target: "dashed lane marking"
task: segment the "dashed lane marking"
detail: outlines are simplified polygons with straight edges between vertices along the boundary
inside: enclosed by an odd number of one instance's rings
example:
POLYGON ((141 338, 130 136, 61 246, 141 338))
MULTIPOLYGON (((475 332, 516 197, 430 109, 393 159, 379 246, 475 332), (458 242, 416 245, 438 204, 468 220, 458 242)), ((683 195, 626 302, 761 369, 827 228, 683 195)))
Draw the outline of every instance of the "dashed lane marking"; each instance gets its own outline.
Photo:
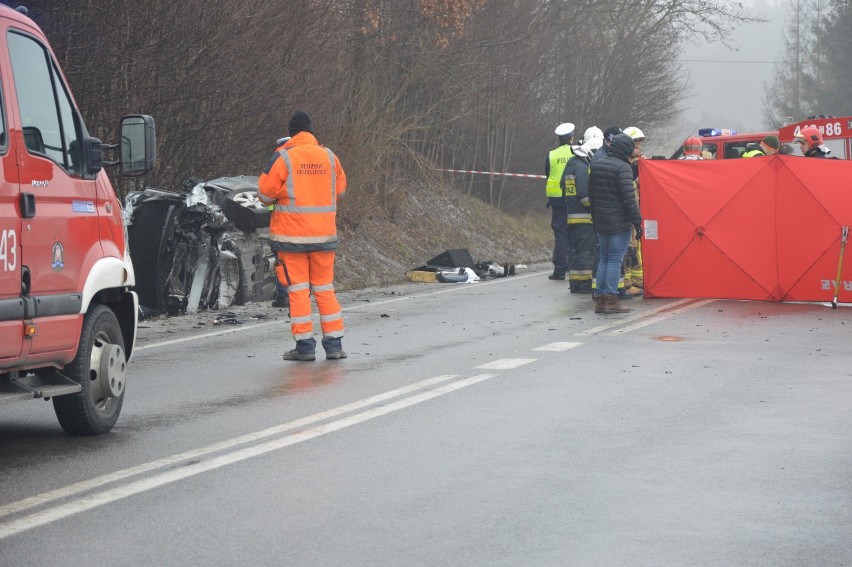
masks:
POLYGON ((584 344, 580 342, 555 342, 535 348, 531 350, 540 351, 559 352, 575 348, 584 344))
POLYGON ((475 367, 475 369, 500 370, 507 370, 516 368, 523 365, 531 363, 536 361, 536 359, 518 358, 512 358, 510 359, 500 359, 484 364, 475 367))

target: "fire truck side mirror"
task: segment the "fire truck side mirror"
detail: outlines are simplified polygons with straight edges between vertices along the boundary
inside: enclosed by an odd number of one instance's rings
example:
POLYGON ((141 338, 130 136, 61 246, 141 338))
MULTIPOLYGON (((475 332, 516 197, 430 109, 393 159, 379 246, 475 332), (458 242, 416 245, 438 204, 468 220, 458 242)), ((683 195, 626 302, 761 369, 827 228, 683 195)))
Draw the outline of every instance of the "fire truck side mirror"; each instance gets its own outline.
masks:
MULTIPOLYGON (((86 169, 86 173, 90 176, 96 175, 103 167, 103 152, 101 140, 93 137, 85 137, 83 147, 84 156, 84 161, 86 169)), ((74 161, 74 148, 72 147, 72 161, 74 161)), ((72 141, 72 146, 75 145, 72 141)))
POLYGON ((120 142, 119 171, 122 176, 139 176, 149 172, 154 168, 156 161, 156 130, 153 117, 146 115, 130 115, 122 117, 120 129, 120 142))

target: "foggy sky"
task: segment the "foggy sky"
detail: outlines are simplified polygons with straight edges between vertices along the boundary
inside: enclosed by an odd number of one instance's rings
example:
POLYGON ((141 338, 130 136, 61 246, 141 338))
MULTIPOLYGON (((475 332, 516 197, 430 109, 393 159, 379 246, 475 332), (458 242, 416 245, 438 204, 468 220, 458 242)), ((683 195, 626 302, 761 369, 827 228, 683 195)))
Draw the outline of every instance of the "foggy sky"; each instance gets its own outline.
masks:
POLYGON ((745 25, 733 34, 730 41, 739 51, 733 51, 718 43, 709 45, 703 42, 698 45, 691 45, 681 55, 681 60, 688 60, 685 66, 690 72, 693 96, 684 101, 685 110, 678 130, 685 135, 694 134, 699 127, 732 128, 740 132, 761 131, 766 129, 762 115, 765 85, 771 82, 775 68, 773 62, 781 58, 782 34, 787 10, 783 0, 751 0, 751 12, 762 15, 769 22, 745 25))

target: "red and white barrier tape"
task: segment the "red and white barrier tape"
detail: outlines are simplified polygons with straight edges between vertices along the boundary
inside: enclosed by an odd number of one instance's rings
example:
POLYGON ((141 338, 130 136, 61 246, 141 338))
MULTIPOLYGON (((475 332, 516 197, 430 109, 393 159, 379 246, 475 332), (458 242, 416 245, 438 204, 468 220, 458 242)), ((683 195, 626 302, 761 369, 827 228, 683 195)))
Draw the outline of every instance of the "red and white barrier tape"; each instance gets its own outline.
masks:
POLYGON ((548 177, 544 175, 527 174, 507 173, 479 171, 466 170, 448 169, 439 169, 437 170, 447 172, 464 173, 481 174, 490 175, 507 176, 527 178, 544 179, 548 177))

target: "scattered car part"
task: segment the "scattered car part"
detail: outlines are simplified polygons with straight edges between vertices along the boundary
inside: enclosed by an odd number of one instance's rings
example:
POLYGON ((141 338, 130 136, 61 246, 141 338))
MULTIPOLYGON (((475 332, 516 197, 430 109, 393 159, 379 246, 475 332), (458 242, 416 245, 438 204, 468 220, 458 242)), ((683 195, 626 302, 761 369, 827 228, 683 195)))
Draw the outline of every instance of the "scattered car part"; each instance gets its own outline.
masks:
POLYGON ((436 280, 436 271, 414 270, 410 270, 405 273, 406 278, 411 281, 415 282, 428 283, 434 283, 436 280))
POLYGON ((444 283, 472 283, 480 281, 480 277, 476 274, 472 268, 459 268, 458 270, 449 272, 441 271, 437 272, 437 281, 444 283))

